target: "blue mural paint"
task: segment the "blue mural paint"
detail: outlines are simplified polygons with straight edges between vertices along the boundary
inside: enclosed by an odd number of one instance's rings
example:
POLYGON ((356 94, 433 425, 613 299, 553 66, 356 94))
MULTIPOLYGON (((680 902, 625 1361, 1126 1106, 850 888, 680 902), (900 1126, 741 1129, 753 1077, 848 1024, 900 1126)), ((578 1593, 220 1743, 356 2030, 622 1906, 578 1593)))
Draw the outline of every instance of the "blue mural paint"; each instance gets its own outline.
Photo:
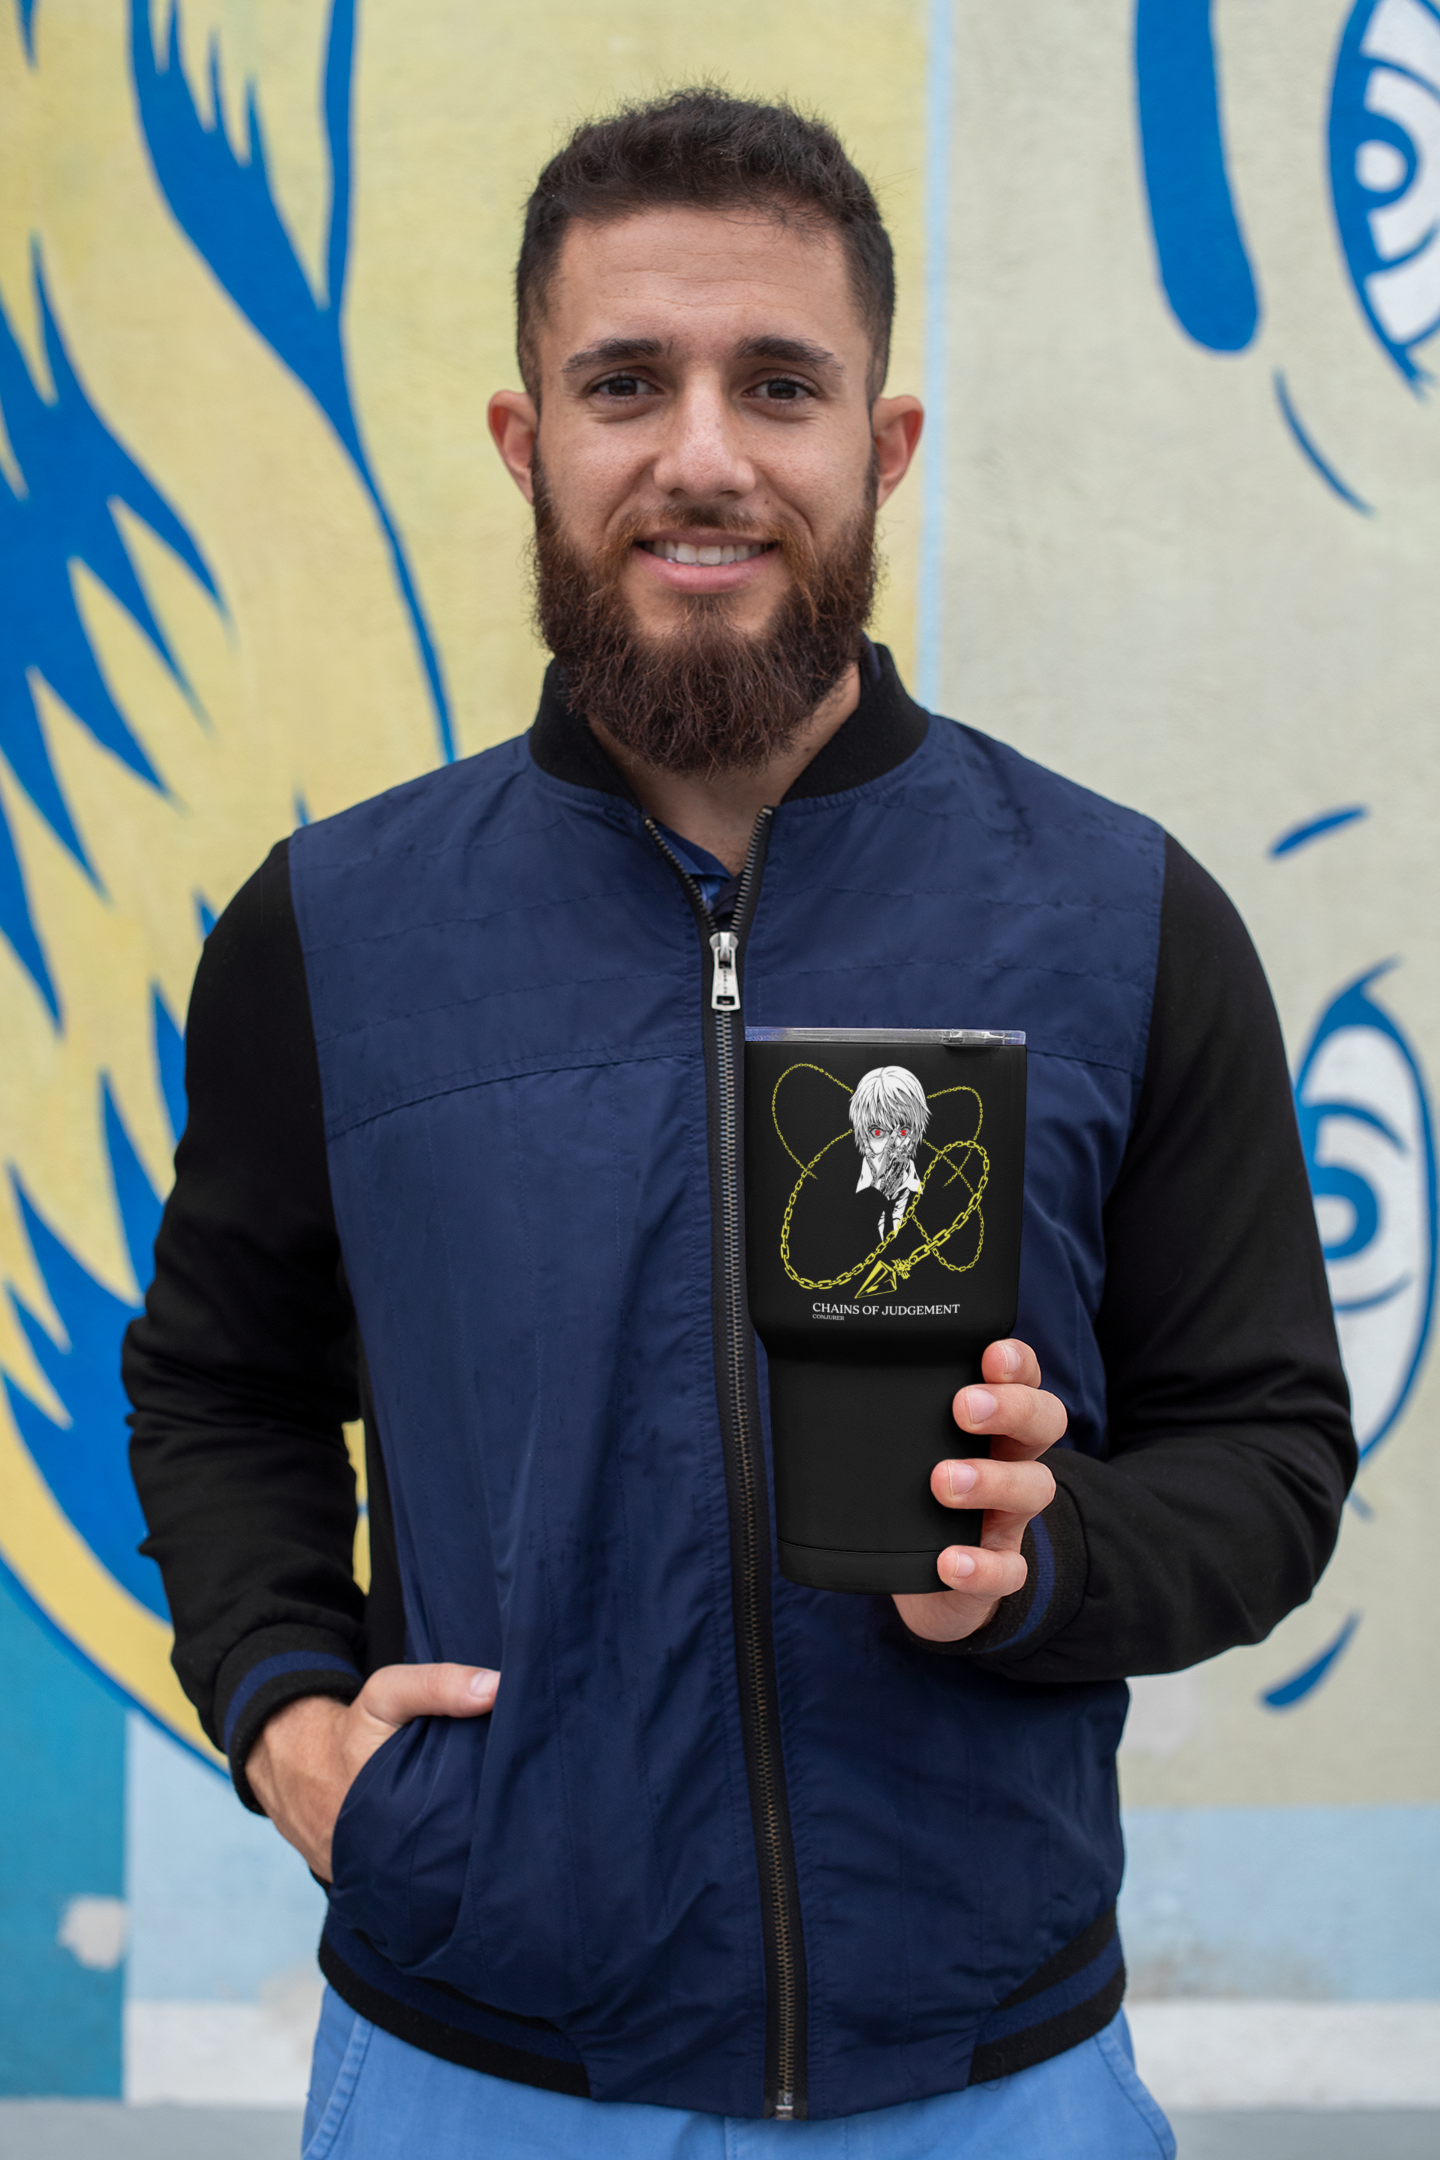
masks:
POLYGON ((455 755, 451 715, 441 666, 402 540, 366 457, 350 389, 343 337, 343 306, 351 216, 351 139, 356 0, 332 0, 321 103, 330 165, 331 193, 326 245, 326 292, 316 296, 284 226, 269 180, 263 124, 252 83, 246 101, 248 157, 237 159, 226 136, 221 107, 221 63, 218 36, 210 45, 210 78, 215 120, 207 127, 196 109, 180 55, 181 0, 174 0, 164 65, 156 60, 148 0, 131 0, 132 70, 142 129, 158 184, 176 219, 232 300, 323 411, 355 469, 382 530, 433 702, 442 755, 448 761, 455 755))
MULTIPOLYGON (((34 290, 54 396, 48 401, 37 388, 11 324, 0 306, 0 410, 23 483, 21 491, 0 475, 0 585, 7 599, 0 617, 0 750, 38 813, 93 881, 94 873, 54 772, 31 686, 38 674, 96 740, 153 787, 163 784, 116 704, 87 639, 75 595, 72 565, 82 562, 128 613, 187 698, 191 690, 152 610, 122 541, 112 505, 123 504, 181 559, 219 606, 221 600, 213 577, 187 528, 101 418, 80 381, 51 304, 38 246, 33 255, 34 290)), ((31 909, 12 836, 0 817, 0 927, 59 1023, 60 1008, 31 909)))
MULTIPOLYGON (((329 307, 339 326, 348 266, 350 232, 354 56, 358 0, 332 0, 323 82, 322 99, 330 163, 331 193, 326 252, 326 278, 329 307)), ((252 97, 251 140, 258 140, 259 119, 253 117, 252 97)))
POLYGON ((60 1009, 57 995, 33 919, 23 874, 6 819, 0 810, 0 930, 43 998, 54 1023, 60 1023, 60 1009))
POLYGON ((1310 1695, 1325 1679, 1348 1647, 1360 1623, 1361 1614, 1353 1613, 1346 1620, 1331 1643, 1318 1655, 1287 1680, 1262 1693, 1258 1699, 1267 1708, 1278 1711, 1294 1707, 1310 1695))
MULTIPOLYGON (((186 1125, 188 1113, 185 1079, 185 1050, 183 1034, 157 990, 153 997, 152 1019, 157 1073, 173 1137, 177 1145, 186 1125)), ((140 1274, 138 1279, 148 1284, 148 1275, 140 1274)))
POLYGON ((134 1149, 114 1101, 108 1079, 101 1078, 105 1134, 117 1210, 135 1282, 143 1289, 149 1286, 154 1274, 154 1245, 164 1205, 134 1149))
MULTIPOLYGON (((1126 1808, 1123 1815, 1126 1867, 1119 1918, 1133 1995, 1345 2002, 1412 2001, 1440 1998, 1440 1805, 1305 1805, 1229 1805, 1126 1808)), ((1288 2144, 1283 2129, 1257 2146, 1271 2160, 1324 2150, 1323 2117, 1288 2144)), ((1374 2145, 1362 2135, 1340 2136, 1337 2148, 1358 2159, 1384 2149, 1378 2120, 1374 2145)), ((1212 2150, 1227 2149, 1223 2135, 1212 2150)))
POLYGON ((1267 852, 1273 858, 1281 858, 1295 852, 1319 838, 1365 818, 1369 814, 1367 806, 1347 806, 1304 821, 1290 828, 1273 842, 1267 852))
POLYGON ((1321 452, 1295 412, 1283 374, 1277 370, 1274 376, 1274 385, 1279 406, 1292 438, 1303 455, 1329 488, 1351 508, 1366 516, 1373 516, 1373 508, 1349 487, 1321 452))
POLYGON ((218 917, 201 895, 195 894, 195 903, 202 939, 207 938, 215 926, 218 917))
POLYGON ((1331 91, 1328 142, 1332 204, 1340 244, 1358 303, 1379 344, 1408 383, 1417 390, 1430 379, 1415 355, 1440 327, 1440 21, 1440 10, 1429 0, 1362 0, 1351 12, 1338 47, 1331 91))
MULTIPOLYGON (((6 1375, 4 1386, 19 1435, 60 1507, 103 1565, 136 1598, 163 1619, 169 1616, 157 1566, 135 1550, 147 1531, 129 1471, 126 1421, 128 1406, 120 1381, 120 1338, 140 1307, 102 1286, 38 1212, 19 1178, 12 1172, 16 1203, 36 1263, 64 1333, 57 1341, 10 1288, 9 1299, 38 1365, 71 1418, 68 1427, 55 1421, 6 1375)), ((102 1112, 116 1208, 134 1276, 143 1288, 150 1280, 162 1203, 134 1149, 106 1082, 102 1082, 102 1112)), ((183 1035, 157 991, 151 1001, 156 1074, 176 1141, 186 1122, 183 1035)))
POLYGON ((229 1777, 136 1714, 127 1732, 126 1892, 131 1914, 126 1990, 131 2001, 255 2002, 312 1962, 325 1914, 325 1899, 299 1855, 276 1835, 272 1823, 237 1806, 229 1777))
POLYGON ((36 0, 17 0, 17 11, 20 30, 29 64, 33 67, 35 63, 33 26, 33 19, 36 0))
POLYGON ((66 1907, 72 1897, 124 1895, 124 1787, 126 1711, 111 1689, 79 1662, 0 1570, 0 1670, 4 1670, 8 1773, 0 1791, 0 2095, 119 2098, 122 2088, 123 1965, 110 1970, 88 1969, 57 1940, 66 1907))
POLYGON ((1394 962, 1371 970, 1341 991, 1319 1019, 1295 1081, 1297 1112, 1311 1187, 1317 1203, 1338 1203, 1343 1221, 1324 1238, 1324 1253, 1356 1410, 1362 1462, 1392 1430, 1410 1396, 1426 1352, 1434 1315, 1437 1254, 1437 1170, 1428 1089, 1414 1051, 1390 1014, 1369 993, 1394 962), (1412 1310, 1397 1353, 1389 1320, 1377 1332, 1348 1325, 1404 1299, 1412 1310), (1340 1093, 1326 1053, 1336 1037, 1351 1036, 1340 1093))
POLYGON ((1193 340, 1215 352, 1240 352, 1254 340, 1261 308, 1227 173, 1210 0, 1137 0, 1135 19, 1135 77, 1144 174, 1161 281, 1176 319, 1193 340))
MULTIPOLYGON (((70 1415, 69 1427, 56 1422, 6 1375, 3 1383, 18 1432, 59 1506, 109 1573, 154 1614, 169 1618, 158 1568, 136 1550, 147 1531, 128 1468, 126 1402, 120 1379, 120 1339, 139 1308, 98 1282, 34 1207, 21 1182, 11 1173, 19 1213, 37 1265, 63 1330, 64 1341, 56 1340, 11 1289, 10 1301, 39 1367, 70 1415)), ((130 1143, 107 1086, 103 1090, 104 1120, 116 1200, 131 1263, 140 1284, 149 1284, 162 1205, 130 1143)))
MULTIPOLYGON (((1428 1345, 1433 1318, 1437 1264, 1437 1171, 1428 1090, 1419 1062, 1398 1024, 1369 993, 1393 962, 1369 971, 1342 990, 1321 1015, 1303 1056, 1295 1085, 1297 1116, 1346 1371, 1350 1382, 1361 1465, 1394 1428, 1413 1391, 1428 1345)), ((1355 1635, 1360 1616, 1354 1613, 1322 1653, 1257 1699, 1270 1710, 1286 1710, 1305 1700, 1327 1678, 1355 1635)), ((1368 814, 1362 806, 1352 806, 1297 825, 1271 847, 1280 855, 1368 814)), ((1365 1521, 1374 1510, 1354 1491, 1348 1504, 1365 1521)))

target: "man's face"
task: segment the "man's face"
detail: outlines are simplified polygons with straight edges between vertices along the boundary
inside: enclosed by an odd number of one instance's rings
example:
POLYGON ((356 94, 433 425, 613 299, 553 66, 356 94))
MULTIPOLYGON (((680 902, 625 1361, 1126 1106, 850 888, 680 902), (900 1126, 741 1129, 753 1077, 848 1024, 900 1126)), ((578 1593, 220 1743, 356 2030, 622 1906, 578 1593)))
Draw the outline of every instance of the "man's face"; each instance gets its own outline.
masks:
POLYGON ((489 420, 503 459, 536 510, 537 615, 580 709, 641 758, 679 773, 755 769, 782 753, 854 662, 874 589, 873 513, 902 477, 920 429, 914 398, 867 400, 872 353, 835 236, 744 210, 650 210, 604 225, 576 222, 567 233, 538 341, 539 405, 525 392, 497 393, 489 420))
POLYGON ((661 639, 694 619, 690 603, 702 596, 739 631, 762 631, 773 618, 793 577, 782 542, 788 533, 809 554, 823 558, 866 507, 873 445, 867 375, 872 356, 837 237, 749 212, 663 208, 602 225, 575 222, 566 235, 538 342, 541 384, 539 442, 551 505, 569 546, 588 558, 621 549, 619 586, 640 636, 661 639))

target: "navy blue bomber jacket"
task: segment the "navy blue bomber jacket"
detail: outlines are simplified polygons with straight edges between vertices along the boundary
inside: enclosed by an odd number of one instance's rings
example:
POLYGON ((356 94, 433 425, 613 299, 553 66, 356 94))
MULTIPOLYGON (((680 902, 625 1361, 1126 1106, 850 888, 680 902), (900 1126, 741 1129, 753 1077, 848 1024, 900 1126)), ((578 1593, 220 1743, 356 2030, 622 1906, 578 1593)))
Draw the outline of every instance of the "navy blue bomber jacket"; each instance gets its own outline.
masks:
POLYGON ((126 1343, 136 1474, 176 1624, 176 1668, 250 1804, 244 1757, 268 1714, 298 1694, 354 1695, 366 1670, 398 1659, 489 1664, 504 1674, 492 1716, 404 1727, 362 1768, 338 1820, 322 1968, 345 2000, 393 2033, 452 2060, 562 2091, 738 2114, 846 2115, 1002 2076, 1077 2043, 1112 2017, 1124 1985, 1114 1912, 1122 1865, 1114 1766, 1129 1673, 1173 1669, 1262 1635, 1309 1593, 1331 1549, 1354 1458, 1346 1401, 1279 1033, 1258 961, 1219 889, 1154 825, 911 703, 885 654, 870 653, 862 703, 767 821, 737 907, 743 1015, 712 1012, 707 912, 551 674, 532 733, 295 833, 239 895, 206 944, 190 1013, 189 1115, 146 1311, 126 1343), (1018 1329, 1071 1414, 1054 1503, 1028 1535, 1029 1580, 976 1638, 941 1650, 909 1635, 889 1599, 799 1589, 773 1570, 762 1359, 744 1312, 735 1083, 743 1024, 1022 1028, 1029 1038, 1026 1204, 1018 1329), (373 1577, 365 1598, 350 1575, 355 1495, 340 1426, 364 1409, 373 1577))

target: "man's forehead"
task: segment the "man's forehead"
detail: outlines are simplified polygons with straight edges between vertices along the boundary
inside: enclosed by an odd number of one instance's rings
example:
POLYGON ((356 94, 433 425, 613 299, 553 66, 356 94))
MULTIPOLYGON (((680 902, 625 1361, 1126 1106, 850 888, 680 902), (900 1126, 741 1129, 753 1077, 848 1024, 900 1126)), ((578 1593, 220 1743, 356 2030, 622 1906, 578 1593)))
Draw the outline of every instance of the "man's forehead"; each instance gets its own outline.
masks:
POLYGON ((562 364, 578 352, 607 343, 638 359, 642 343, 651 343, 654 357, 675 356, 696 337, 725 339, 740 357, 784 358, 777 347, 789 343, 794 365, 819 355, 838 363, 843 346, 866 341, 841 242, 833 229, 756 210, 667 208, 643 211, 602 223, 576 219, 565 235, 545 311, 545 329, 563 349, 562 364))

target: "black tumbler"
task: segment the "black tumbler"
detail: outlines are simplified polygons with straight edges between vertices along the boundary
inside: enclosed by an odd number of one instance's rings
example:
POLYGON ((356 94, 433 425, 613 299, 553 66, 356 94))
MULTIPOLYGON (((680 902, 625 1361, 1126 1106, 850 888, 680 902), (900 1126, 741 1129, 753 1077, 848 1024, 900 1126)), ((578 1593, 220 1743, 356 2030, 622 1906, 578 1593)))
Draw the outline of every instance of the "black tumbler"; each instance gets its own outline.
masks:
POLYGON ((956 1388, 979 1379, 981 1353, 1015 1324, 1023 1194, 1026 1073, 1024 1034, 992 1030, 747 1029, 745 1121, 748 1290, 752 1317, 768 1356, 780 1570, 793 1582, 830 1590, 895 1593, 938 1591, 937 1557, 948 1545, 978 1541, 980 1513, 942 1508, 928 1488, 937 1461, 987 1450, 955 1425, 951 1405, 956 1388))

